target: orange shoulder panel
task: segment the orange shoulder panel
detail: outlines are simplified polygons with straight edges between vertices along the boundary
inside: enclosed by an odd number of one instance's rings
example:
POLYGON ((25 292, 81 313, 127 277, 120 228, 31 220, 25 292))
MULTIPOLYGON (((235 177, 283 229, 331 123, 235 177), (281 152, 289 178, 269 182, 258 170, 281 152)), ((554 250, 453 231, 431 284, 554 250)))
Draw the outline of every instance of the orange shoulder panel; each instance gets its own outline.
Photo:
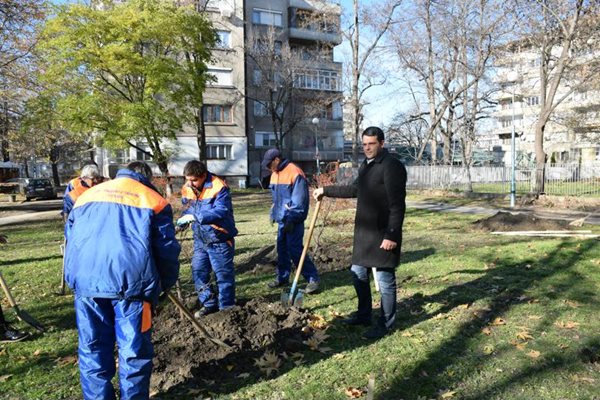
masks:
POLYGON ((88 203, 99 202, 115 203, 138 208, 143 208, 152 209, 156 213, 162 211, 169 203, 158 193, 139 182, 130 178, 118 178, 113 180, 93 187, 82 194, 75 205, 75 208, 80 207, 88 203))
POLYGON ((221 179, 213 175, 211 183, 212 183, 212 187, 203 189, 199 197, 200 200, 212 198, 216 197, 221 190, 225 187, 227 187, 226 183, 221 179))
POLYGON ((86 191, 90 188, 84 186, 80 183, 72 189, 67 195, 71 197, 74 203, 85 191, 86 191))
POLYGON ((303 171, 296 165, 290 162, 283 170, 278 173, 278 178, 274 182, 273 179, 275 174, 272 175, 271 182, 272 184, 276 184, 291 185, 296 179, 299 175, 304 177, 303 171))
POLYGON ((186 185, 185 184, 182 188, 181 192, 182 198, 188 199, 191 200, 196 200, 197 198, 195 193, 193 189, 190 187, 186 185))

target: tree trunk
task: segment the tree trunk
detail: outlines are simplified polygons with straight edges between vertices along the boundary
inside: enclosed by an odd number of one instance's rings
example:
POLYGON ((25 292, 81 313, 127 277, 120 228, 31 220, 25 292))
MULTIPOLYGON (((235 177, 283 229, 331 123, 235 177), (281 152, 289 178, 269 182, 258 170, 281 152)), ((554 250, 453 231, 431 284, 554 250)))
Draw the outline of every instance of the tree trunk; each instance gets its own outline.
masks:
POLYGON ((534 183, 534 188, 536 195, 543 194, 545 189, 545 177, 546 155, 543 144, 545 125, 542 121, 538 121, 538 122, 535 126, 535 149, 536 167, 536 171, 534 183))
POLYGON ((53 146, 50 151, 50 155, 49 160, 51 164, 52 174, 52 175, 54 186, 60 186, 60 179, 58 171, 58 162, 60 158, 60 148, 56 146, 53 146))
POLYGON ((168 169, 168 165, 167 162, 163 161, 164 162, 157 162, 157 165, 162 174, 165 179, 165 198, 170 198, 173 193, 173 189, 168 169))
POLYGON ((195 117, 196 121, 196 138, 199 151, 199 160, 205 163, 207 162, 206 145, 206 133, 204 121, 202 113, 202 107, 196 113, 195 117))

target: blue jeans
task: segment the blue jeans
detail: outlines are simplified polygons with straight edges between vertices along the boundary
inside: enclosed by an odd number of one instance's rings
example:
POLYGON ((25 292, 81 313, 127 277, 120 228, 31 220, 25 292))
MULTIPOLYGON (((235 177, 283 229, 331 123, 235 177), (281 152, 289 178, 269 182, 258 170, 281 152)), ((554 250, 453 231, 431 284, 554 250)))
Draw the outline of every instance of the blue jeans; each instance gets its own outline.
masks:
MULTIPOLYGON (((283 231, 284 224, 279 222, 278 226, 277 247, 278 257, 278 261, 276 270, 278 282, 288 282, 290 277, 292 260, 296 267, 299 263, 303 249, 304 222, 294 224, 292 232, 288 233, 283 231)), ((302 275, 308 282, 319 281, 319 276, 316 267, 307 253, 302 270, 302 275)))
POLYGON ((151 340, 151 310, 150 303, 141 301, 83 297, 75 296, 75 308, 79 341, 79 364, 81 385, 84 399, 115 400, 115 391, 111 382, 116 370, 114 355, 115 342, 117 344, 119 360, 119 384, 122 399, 147 399, 149 395, 150 376, 152 371, 153 347, 151 340))
POLYGON ((198 295, 200 303, 207 309, 225 309, 235 305, 235 276, 233 260, 234 256, 234 241, 205 244, 201 241, 196 239, 194 243, 194 253, 192 259, 192 275, 198 295), (218 300, 214 286, 210 283, 211 271, 214 271, 218 290, 218 300))
MULTIPOLYGON (((389 330, 393 327, 396 316, 396 283, 395 270, 391 268, 377 268, 376 274, 379 286, 381 297, 381 314, 377 324, 389 330)), ((372 314, 372 300, 371 291, 368 274, 372 268, 363 267, 358 265, 351 265, 351 271, 353 278, 353 284, 357 294, 358 302, 357 318, 366 321, 370 321, 372 314)))

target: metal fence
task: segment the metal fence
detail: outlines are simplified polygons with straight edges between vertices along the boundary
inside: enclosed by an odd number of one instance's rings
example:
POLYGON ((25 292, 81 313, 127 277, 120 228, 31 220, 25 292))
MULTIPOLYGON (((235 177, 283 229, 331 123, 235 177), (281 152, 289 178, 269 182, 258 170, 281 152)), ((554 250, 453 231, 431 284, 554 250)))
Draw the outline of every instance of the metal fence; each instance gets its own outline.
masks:
MULTIPOLYGON (((600 196, 600 163, 592 163, 588 164, 547 164, 545 172, 545 193, 550 195, 573 196, 600 196)), ((407 186, 413 189, 426 189, 467 190, 469 185, 469 175, 466 168, 459 166, 407 166, 408 179, 407 186)), ((509 193, 512 173, 510 166, 502 166, 498 167, 470 167, 470 181, 474 192, 489 193, 509 193)), ((519 168, 515 170, 516 192, 522 194, 534 191, 535 183, 536 167, 529 168, 519 168)))
MULTIPOLYGON (((550 195, 569 196, 600 196, 600 163, 590 163, 586 164, 547 164, 545 172, 545 193, 550 195)), ((422 189, 469 190, 469 175, 466 168, 459 166, 407 166, 408 179, 407 184, 407 189, 422 189)), ((509 194, 511 181, 512 171, 510 166, 491 166, 487 167, 470 167, 470 180, 473 191, 480 193, 509 194)), ((535 191, 536 167, 524 168, 520 167, 515 170, 516 192, 521 195, 535 191)), ((356 169, 339 167, 336 180, 342 184, 348 184, 357 177, 356 169)))

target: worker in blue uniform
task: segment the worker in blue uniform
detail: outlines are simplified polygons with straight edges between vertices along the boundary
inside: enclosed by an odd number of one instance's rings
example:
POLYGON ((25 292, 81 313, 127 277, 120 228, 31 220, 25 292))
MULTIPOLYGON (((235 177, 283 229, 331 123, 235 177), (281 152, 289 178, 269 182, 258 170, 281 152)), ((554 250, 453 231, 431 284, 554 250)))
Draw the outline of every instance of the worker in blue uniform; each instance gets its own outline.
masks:
MULTIPOLYGON (((309 206, 308 183, 302 170, 295 164, 284 158, 278 149, 274 148, 266 151, 261 165, 263 169, 271 170, 270 187, 272 193, 273 205, 271 209, 271 220, 277 222, 278 226, 277 237, 277 245, 278 259, 276 271, 276 279, 268 284, 271 289, 288 285, 291 272, 291 263, 298 265, 303 248, 304 222, 307 218, 309 206)), ((310 294, 319 291, 319 274, 311 258, 307 254, 301 273, 308 283, 305 289, 305 293, 310 294)))
POLYGON ((182 203, 185 208, 177 222, 178 227, 184 227, 192 224, 194 235, 194 252, 192 258, 192 275, 202 308, 194 314, 197 318, 232 307, 235 303, 235 275, 233 262, 235 245, 234 238, 238 233, 235 224, 230 191, 225 181, 208 171, 205 164, 197 160, 191 160, 184 167, 184 174, 186 182, 182 189, 182 203), (211 272, 215 272, 216 290, 211 281, 211 272))
POLYGON ((115 179, 92 187, 81 194, 70 213, 66 225, 67 245, 65 259, 66 281, 75 294, 74 302, 79 340, 79 364, 81 385, 84 399, 115 399, 115 391, 111 382, 116 371, 114 354, 115 342, 118 348, 118 364, 120 395, 122 399, 148 399, 153 353, 151 338, 152 310, 157 303, 160 292, 169 290, 178 279, 180 246, 176 240, 171 206, 157 191, 150 182, 153 173, 147 163, 136 161, 119 171, 115 179))

